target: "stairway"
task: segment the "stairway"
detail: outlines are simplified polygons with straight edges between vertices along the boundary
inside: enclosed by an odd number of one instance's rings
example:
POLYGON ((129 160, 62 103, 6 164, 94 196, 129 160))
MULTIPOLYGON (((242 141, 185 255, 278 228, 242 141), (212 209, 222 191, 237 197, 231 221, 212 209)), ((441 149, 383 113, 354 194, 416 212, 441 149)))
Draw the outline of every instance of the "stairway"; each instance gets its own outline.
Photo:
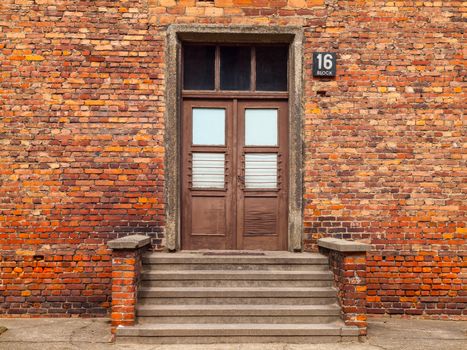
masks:
POLYGON ((150 253, 143 258, 143 270, 137 309, 137 326, 118 327, 116 340, 120 343, 246 343, 280 342, 295 343, 315 343, 336 342, 359 336, 357 328, 345 326, 340 319, 340 308, 337 304, 336 293, 326 257, 317 253, 259 252, 183 252, 179 253, 150 253))

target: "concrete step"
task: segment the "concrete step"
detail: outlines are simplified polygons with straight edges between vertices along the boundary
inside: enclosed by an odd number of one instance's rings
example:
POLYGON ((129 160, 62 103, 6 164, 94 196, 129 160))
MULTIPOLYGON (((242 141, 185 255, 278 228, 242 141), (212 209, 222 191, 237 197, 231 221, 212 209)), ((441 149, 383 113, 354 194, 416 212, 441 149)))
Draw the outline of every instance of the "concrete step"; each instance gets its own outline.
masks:
POLYGON ((320 264, 300 264, 298 265, 282 264, 273 265, 269 264, 225 264, 217 263, 213 265, 209 264, 186 264, 180 263, 182 264, 157 264, 159 263, 151 264, 144 263, 147 270, 150 267, 154 271, 166 271, 189 270, 209 270, 216 269, 221 270, 244 271, 264 271, 273 270, 296 271, 328 271, 329 269, 328 265, 320 264))
POLYGON ((340 311, 340 307, 336 304, 324 305, 246 305, 237 304, 239 305, 154 305, 138 306, 137 311, 139 316, 153 316, 157 315, 164 316, 187 316, 212 315, 216 316, 229 314, 235 316, 264 315, 295 315, 299 316, 310 315, 339 315, 340 311))
POLYGON ((278 287, 282 286, 297 287, 308 287, 331 286, 333 283, 333 275, 328 271, 284 271, 280 270, 262 271, 243 271, 221 270, 209 270, 195 271, 191 270, 169 271, 157 271, 149 270, 142 273, 143 286, 166 287, 249 287, 278 287))
POLYGON ((140 282, 142 287, 222 287, 220 288, 229 287, 280 287, 284 286, 295 287, 331 287, 335 283, 331 280, 298 280, 292 281, 282 280, 260 280, 256 281, 240 280, 161 280, 163 281, 155 280, 148 280, 140 282))
POLYGON ((241 305, 141 305, 137 307, 138 322, 141 324, 154 323, 221 323, 225 324, 230 323, 326 323, 338 321, 340 313, 340 309, 337 304, 325 305, 241 305))
POLYGON ((321 254, 305 253, 243 251, 229 252, 198 252, 151 253, 144 255, 142 279, 138 294, 137 325, 133 327, 118 327, 117 332, 117 342, 171 344, 182 343, 240 343, 244 342, 259 343, 275 342, 290 343, 320 343, 342 341, 349 337, 358 336, 358 329, 345 327, 340 318, 340 308, 337 304, 337 294, 333 284, 334 275, 329 271, 327 258, 321 254))
POLYGON ((326 257, 320 254, 314 253, 305 253, 297 254, 285 252, 268 252, 263 255, 237 255, 233 254, 219 255, 203 255, 203 253, 178 253, 174 254, 168 253, 152 253, 146 254, 143 258, 143 264, 149 266, 153 269, 161 271, 178 270, 211 270, 215 269, 222 270, 306 270, 324 270, 328 269, 328 261, 326 257))
POLYGON ((336 292, 334 288, 330 287, 251 287, 247 288, 243 287, 239 288, 231 287, 156 287, 141 287, 139 293, 140 303, 143 304, 246 304, 296 304, 300 305, 323 304, 331 304, 336 302, 336 292))
POLYGON ((281 297, 285 298, 300 297, 304 298, 321 297, 336 297, 336 292, 334 288, 328 287, 276 287, 272 288, 266 287, 239 288, 231 287, 222 288, 212 287, 169 287, 165 288, 153 287, 140 288, 140 297, 171 298, 200 298, 213 297, 224 298, 228 297, 261 298, 268 298, 281 297))
POLYGON ((160 316, 153 316, 145 317, 139 316, 138 321, 139 324, 151 324, 155 323, 172 324, 176 324, 191 323, 195 324, 210 323, 220 324, 253 323, 269 323, 274 324, 283 323, 294 324, 292 323, 307 324, 324 324, 334 322, 340 320, 339 315, 333 316, 168 316, 164 317, 160 316))
POLYGON ((243 298, 228 297, 222 298, 216 297, 198 298, 200 297, 190 298, 187 297, 183 298, 142 298, 137 302, 141 305, 174 305, 178 304, 193 305, 209 304, 214 305, 231 305, 235 304, 256 305, 271 304, 294 305, 324 305, 336 303, 336 297, 312 297, 308 298, 298 297, 290 297, 286 298, 282 297, 252 298, 241 297, 243 298))
POLYGON ((318 343, 334 341, 342 341, 342 337, 354 337, 358 335, 358 329, 353 327, 346 327, 340 322, 324 324, 253 324, 249 323, 215 324, 163 324, 159 323, 147 324, 142 324, 131 327, 120 326, 117 330, 117 342, 122 343, 130 342, 141 343, 224 343, 231 342, 235 343, 248 342, 264 343, 271 342, 296 343, 318 343))

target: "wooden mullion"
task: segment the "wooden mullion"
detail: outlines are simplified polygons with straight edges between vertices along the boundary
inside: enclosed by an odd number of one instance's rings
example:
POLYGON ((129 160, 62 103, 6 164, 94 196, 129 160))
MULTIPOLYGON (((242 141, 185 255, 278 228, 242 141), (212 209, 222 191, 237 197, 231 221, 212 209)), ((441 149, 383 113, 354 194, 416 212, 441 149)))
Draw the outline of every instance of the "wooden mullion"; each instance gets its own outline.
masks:
POLYGON ((215 51, 215 91, 220 91, 220 47, 221 46, 217 45, 215 51))
MULTIPOLYGON (((238 178, 239 174, 238 169, 238 151, 239 153, 238 144, 238 100, 233 98, 233 108, 231 137, 232 157, 232 167, 231 171, 232 177, 232 187, 231 191, 232 209, 233 207, 236 213, 238 210, 238 200, 237 196, 239 195, 238 190, 238 178)), ((239 235, 237 230, 238 224, 236 214, 232 221, 232 238, 233 240, 232 245, 234 249, 239 249, 241 242, 239 242, 239 235)))
POLYGON ((253 45, 251 48, 251 65, 250 84, 250 90, 252 91, 256 91, 256 49, 253 45))

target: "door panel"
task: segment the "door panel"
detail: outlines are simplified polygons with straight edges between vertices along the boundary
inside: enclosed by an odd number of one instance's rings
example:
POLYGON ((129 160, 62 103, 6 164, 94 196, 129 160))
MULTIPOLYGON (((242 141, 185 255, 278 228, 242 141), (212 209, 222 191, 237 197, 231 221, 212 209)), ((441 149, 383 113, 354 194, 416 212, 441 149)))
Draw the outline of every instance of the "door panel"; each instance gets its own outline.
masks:
POLYGON ((206 197, 198 196, 200 197, 192 196, 192 235, 197 236, 219 236, 226 237, 226 220, 225 199, 222 197, 206 197))
POLYGON ((232 101, 197 101, 193 100, 184 102, 182 125, 182 220, 182 249, 234 249, 234 224, 232 217, 234 211, 231 179, 232 175, 232 101))
POLYGON ((237 161, 242 182, 237 188, 237 246, 241 249, 287 250, 287 178, 288 172, 287 107, 287 102, 270 101, 256 102, 239 102, 238 107, 238 132, 237 161))
POLYGON ((194 100, 185 100, 183 108, 182 131, 183 136, 182 153, 182 249, 242 249, 287 250, 287 185, 288 163, 287 102, 279 101, 254 101, 220 100, 216 101, 194 100))
POLYGON ((275 235, 277 231, 277 221, 279 214, 277 210, 277 197, 245 197, 244 202, 244 236, 267 235, 275 235))

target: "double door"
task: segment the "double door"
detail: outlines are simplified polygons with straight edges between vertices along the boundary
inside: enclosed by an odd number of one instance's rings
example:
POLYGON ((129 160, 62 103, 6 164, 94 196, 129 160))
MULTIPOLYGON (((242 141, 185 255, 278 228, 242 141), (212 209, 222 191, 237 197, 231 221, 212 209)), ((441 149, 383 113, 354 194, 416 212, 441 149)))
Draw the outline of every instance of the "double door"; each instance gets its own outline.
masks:
POLYGON ((287 138, 288 114, 287 102, 278 100, 261 101, 247 100, 193 100, 183 101, 182 136, 182 192, 181 243, 182 249, 189 250, 209 249, 216 250, 287 250, 287 220, 288 142, 287 138))

